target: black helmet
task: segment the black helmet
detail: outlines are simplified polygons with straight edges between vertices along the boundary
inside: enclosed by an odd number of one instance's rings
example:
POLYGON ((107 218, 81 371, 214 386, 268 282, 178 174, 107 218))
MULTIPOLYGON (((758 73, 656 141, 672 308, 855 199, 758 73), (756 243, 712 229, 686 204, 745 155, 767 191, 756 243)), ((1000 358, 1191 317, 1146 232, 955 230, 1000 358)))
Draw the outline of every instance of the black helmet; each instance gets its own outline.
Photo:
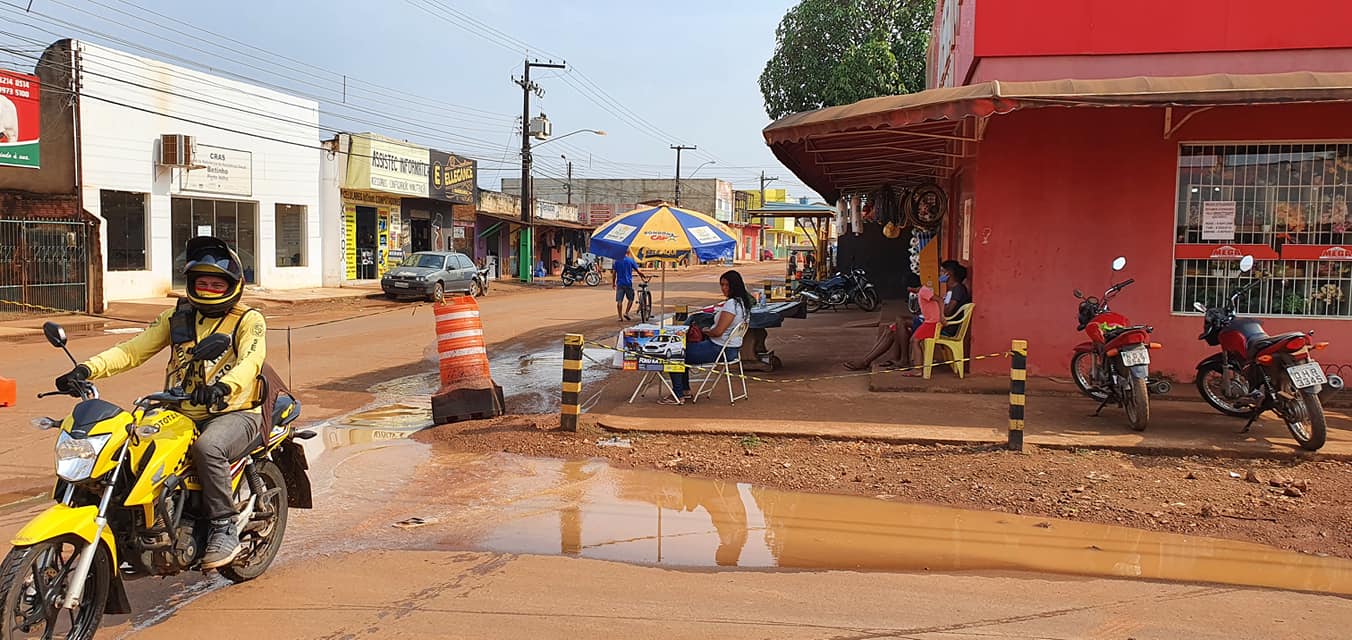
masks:
POLYGON ((186 245, 186 264, 184 271, 187 283, 187 297, 197 311, 206 316, 218 317, 226 314, 242 297, 244 281, 243 268, 239 257, 223 240, 208 236, 198 236, 189 240, 186 245), (221 294, 202 294, 197 292, 195 282, 199 276, 219 276, 229 283, 226 291, 221 294))

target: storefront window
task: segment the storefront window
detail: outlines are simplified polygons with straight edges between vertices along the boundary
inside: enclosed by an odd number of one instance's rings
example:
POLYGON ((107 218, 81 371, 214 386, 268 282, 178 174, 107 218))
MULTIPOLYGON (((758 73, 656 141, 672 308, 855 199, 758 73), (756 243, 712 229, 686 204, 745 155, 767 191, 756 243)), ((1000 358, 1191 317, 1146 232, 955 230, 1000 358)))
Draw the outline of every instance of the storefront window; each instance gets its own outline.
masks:
POLYGON ((171 198, 171 241, 174 248, 173 278, 175 284, 181 285, 185 282, 182 271, 186 263, 184 250, 187 240, 198 235, 209 235, 219 238, 229 244, 239 255, 244 269, 245 278, 248 283, 256 283, 256 239, 257 207, 255 203, 187 198, 171 198))
POLYGON ((305 229, 306 207, 300 205, 279 204, 275 205, 275 225, 276 267, 294 267, 307 265, 305 250, 305 229))
POLYGON ((139 271, 148 269, 146 238, 146 194, 106 190, 100 190, 100 210, 105 223, 107 238, 107 262, 109 271, 139 271))
POLYGON ((1352 235, 1349 231, 1348 203, 1352 192, 1352 143, 1316 143, 1185 145, 1180 147, 1176 211, 1174 312, 1191 312, 1194 301, 1210 305, 1222 302, 1236 282, 1238 257, 1253 255, 1257 261, 1256 271, 1269 277, 1239 305, 1241 314, 1352 318, 1352 235))

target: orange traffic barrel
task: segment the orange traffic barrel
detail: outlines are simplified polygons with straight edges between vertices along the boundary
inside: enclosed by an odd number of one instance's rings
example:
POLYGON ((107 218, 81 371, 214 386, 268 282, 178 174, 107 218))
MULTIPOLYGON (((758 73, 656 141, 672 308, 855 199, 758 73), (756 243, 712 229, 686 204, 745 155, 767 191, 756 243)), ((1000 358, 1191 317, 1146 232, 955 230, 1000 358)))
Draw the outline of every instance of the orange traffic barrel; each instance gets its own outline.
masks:
POLYGON ((435 323, 441 388, 432 398, 433 419, 436 424, 491 417, 504 413, 503 391, 492 380, 478 304, 472 296, 458 296, 434 305, 435 323))
POLYGON ((17 401, 17 388, 16 381, 8 378, 0 377, 0 407, 16 406, 17 401))

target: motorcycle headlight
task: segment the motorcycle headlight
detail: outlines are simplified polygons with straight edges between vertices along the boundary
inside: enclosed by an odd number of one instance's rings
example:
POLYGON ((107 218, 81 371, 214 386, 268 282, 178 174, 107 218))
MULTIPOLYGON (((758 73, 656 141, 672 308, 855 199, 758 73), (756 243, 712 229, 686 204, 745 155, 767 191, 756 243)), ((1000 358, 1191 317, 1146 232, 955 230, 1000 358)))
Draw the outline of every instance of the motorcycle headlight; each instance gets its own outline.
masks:
POLYGON ((68 432, 62 431, 58 438, 56 449, 57 475, 68 482, 78 482, 88 479, 95 465, 96 460, 110 439, 112 434, 107 434, 82 438, 73 438, 68 432))

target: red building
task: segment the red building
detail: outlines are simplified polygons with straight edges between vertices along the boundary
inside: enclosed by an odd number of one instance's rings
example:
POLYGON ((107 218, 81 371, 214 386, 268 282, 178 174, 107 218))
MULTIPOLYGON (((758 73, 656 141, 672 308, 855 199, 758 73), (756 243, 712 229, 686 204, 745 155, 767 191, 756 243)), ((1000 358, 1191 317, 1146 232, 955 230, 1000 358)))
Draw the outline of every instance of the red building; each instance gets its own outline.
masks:
MULTIPOLYGON (((1115 301, 1114 309, 1156 328, 1155 368, 1187 381, 1210 348, 1197 339, 1202 323, 1192 303, 1214 301, 1235 273, 1239 256, 1253 254, 1270 278, 1240 311, 1265 318, 1268 331, 1312 330, 1333 344, 1319 358, 1330 365, 1352 362, 1352 111, 1352 56, 1352 4, 1336 0, 1296 0, 1277 4, 1252 0, 1137 0, 1044 0, 1018 3, 995 0, 941 0, 937 6, 929 69, 931 90, 787 116, 763 132, 774 153, 805 182, 830 200, 871 199, 885 186, 897 193, 936 184, 948 198, 935 228, 941 249, 932 260, 955 258, 969 266, 977 311, 971 334, 974 353, 1001 351, 1016 337, 1029 340, 1033 373, 1065 374, 1077 333, 1072 288, 1099 293, 1110 283, 1112 257, 1125 255, 1134 284, 1115 301)), ((849 231, 858 238, 881 233, 880 217, 861 216, 849 231)), ((1004 365, 981 361, 974 369, 995 372, 1004 365)))

